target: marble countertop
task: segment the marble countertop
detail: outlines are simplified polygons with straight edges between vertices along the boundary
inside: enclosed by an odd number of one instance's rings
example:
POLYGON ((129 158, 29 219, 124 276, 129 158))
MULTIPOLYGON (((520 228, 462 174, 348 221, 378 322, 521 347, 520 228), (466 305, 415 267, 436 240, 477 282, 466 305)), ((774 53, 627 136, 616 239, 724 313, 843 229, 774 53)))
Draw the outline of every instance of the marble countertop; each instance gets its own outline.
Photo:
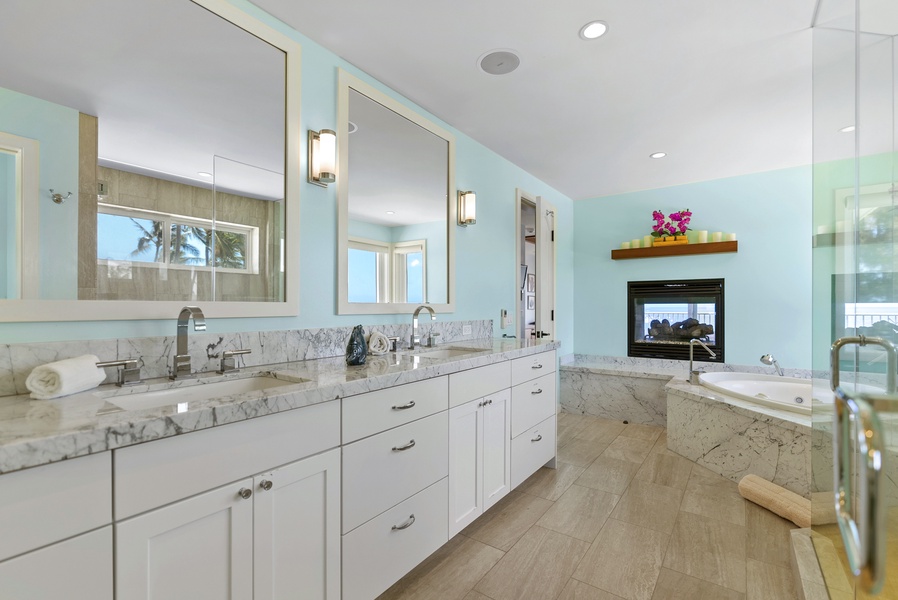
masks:
POLYGON ((438 348, 466 348, 474 352, 451 358, 432 358, 425 355, 428 349, 369 357, 364 366, 347 366, 343 357, 248 367, 234 374, 205 373, 193 378, 175 382, 164 379, 147 380, 141 385, 124 388, 111 385, 53 400, 33 400, 27 395, 0 397, 0 474, 240 421, 487 365, 558 348, 559 342, 537 340, 491 339, 447 344, 438 348), (286 383, 272 388, 139 410, 124 410, 114 403, 123 396, 172 387, 189 387, 267 374, 286 383))

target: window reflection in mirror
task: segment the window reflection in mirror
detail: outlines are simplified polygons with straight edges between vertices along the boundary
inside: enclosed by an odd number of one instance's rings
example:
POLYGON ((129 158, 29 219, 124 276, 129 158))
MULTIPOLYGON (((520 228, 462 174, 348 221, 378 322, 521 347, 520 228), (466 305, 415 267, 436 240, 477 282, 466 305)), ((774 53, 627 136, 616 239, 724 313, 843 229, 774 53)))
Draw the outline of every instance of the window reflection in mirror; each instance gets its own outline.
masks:
POLYGON ((454 180, 454 137, 443 129, 345 73, 341 71, 341 106, 345 106, 340 125, 341 163, 338 172, 340 211, 340 312, 345 314, 403 312, 425 303, 451 311, 452 299, 452 244, 454 237, 454 180))
MULTIPOLYGON (((21 201, 39 205, 40 230, 24 230, 19 236, 40 238, 41 262, 30 274, 19 258, 0 253, 0 280, 11 281, 37 274, 37 291, 30 296, 11 285, 0 286, 0 298, 118 300, 284 302, 285 292, 282 249, 285 227, 286 53, 191 0, 155 0, 148 2, 97 0, 72 7, 70 0, 13 1, 4 7, 0 38, 18 51, 0 54, 0 130, 39 142, 41 152, 40 189, 21 201), (49 201, 49 188, 76 194, 60 205, 49 201), (94 30, 102 23, 102 35, 73 35, 94 30), (41 35, 35 35, 33 23, 40 23, 41 35)), ((8 247, 17 233, 6 218, 0 234, 0 246, 8 247)))

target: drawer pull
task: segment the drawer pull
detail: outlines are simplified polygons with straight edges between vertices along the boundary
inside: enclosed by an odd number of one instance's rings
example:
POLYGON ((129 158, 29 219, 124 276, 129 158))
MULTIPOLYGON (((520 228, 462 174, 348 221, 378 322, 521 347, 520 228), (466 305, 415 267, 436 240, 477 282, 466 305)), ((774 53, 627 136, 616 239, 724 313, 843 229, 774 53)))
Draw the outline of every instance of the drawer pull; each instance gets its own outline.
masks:
POLYGON ((531 394, 534 395, 540 394, 544 391, 540 388, 534 391, 531 391, 531 394))
POLYGON ((400 525, 393 525, 391 529, 393 531, 406 529, 411 526, 415 522, 415 518, 414 514, 411 514, 408 520, 400 525))
POLYGON ((531 366, 532 367, 530 368, 535 370, 543 368, 543 365, 541 364, 535 364, 531 366))
POLYGON ((481 407, 486 406, 492 404, 492 399, 488 399, 490 400, 485 400, 478 403, 478 406, 481 407))
POLYGON ((241 488, 237 493, 239 497, 245 500, 245 499, 249 499, 252 495, 252 490, 251 490, 247 488, 241 488))
POLYGON ((537 437, 531 440, 533 442, 538 442, 542 440, 542 435, 538 433, 537 437))
POLYGON ((273 486, 273 482, 269 480, 262 480, 260 483, 260 488, 265 491, 271 490, 273 486))
POLYGON ((398 406, 395 405, 391 407, 394 410, 404 410, 412 408, 415 406, 415 401, 411 400, 407 404, 398 406))
POLYGON ((415 446, 416 442, 413 438, 410 442, 402 446, 397 447, 393 447, 392 450, 395 451, 399 452, 407 450, 415 446))

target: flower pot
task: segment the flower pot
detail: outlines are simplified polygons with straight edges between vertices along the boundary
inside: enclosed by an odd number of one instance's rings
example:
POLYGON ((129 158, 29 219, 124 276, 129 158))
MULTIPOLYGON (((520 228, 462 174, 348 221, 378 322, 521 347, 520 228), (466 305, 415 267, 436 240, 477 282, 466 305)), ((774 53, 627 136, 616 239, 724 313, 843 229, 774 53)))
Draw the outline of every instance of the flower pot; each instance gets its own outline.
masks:
POLYGON ((653 239, 653 246, 659 246, 666 247, 675 245, 688 244, 688 239, 684 234, 679 236, 668 236, 658 237, 653 239))

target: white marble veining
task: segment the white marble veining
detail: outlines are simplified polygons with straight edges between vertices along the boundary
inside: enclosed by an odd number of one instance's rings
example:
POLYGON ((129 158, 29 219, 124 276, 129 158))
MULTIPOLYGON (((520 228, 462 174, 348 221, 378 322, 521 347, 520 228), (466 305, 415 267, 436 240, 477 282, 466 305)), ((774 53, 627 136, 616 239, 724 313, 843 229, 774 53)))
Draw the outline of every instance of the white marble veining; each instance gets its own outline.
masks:
POLYGON ((593 370, 562 367, 560 374, 560 404, 568 412, 642 424, 666 426, 667 418, 667 402, 665 386, 671 375, 622 373, 597 373, 593 370))
MULTIPOLYGON (((124 394, 171 386, 167 379, 147 380, 146 385, 131 389, 120 389, 108 384, 96 390, 52 400, 32 400, 26 395, 0 397, 0 474, 25 468, 235 422, 455 372, 559 348, 559 342, 500 340, 465 340, 461 346, 480 350, 457 358, 437 359, 406 352, 370 358, 367 365, 348 367, 342 356, 312 360, 284 361, 223 376, 210 373, 193 380, 185 380, 173 383, 182 386, 199 385, 262 372, 296 383, 229 396, 143 410, 124 411, 107 401, 110 394, 124 394)), ((57 350, 57 355, 40 354, 53 361, 62 354, 57 350)), ((253 343, 252 335, 237 342, 253 343)), ((87 351, 82 345, 78 353, 87 351)))
MULTIPOLYGON (((566 357, 562 366, 566 368, 582 368, 619 373, 642 374, 666 374, 688 378, 689 365, 688 361, 668 359, 659 359, 635 357, 602 356, 575 354, 566 357)), ((762 364, 754 365, 737 365, 725 363, 694 361, 694 368, 706 372, 718 372, 774 373, 773 368, 762 364)), ((811 378, 811 371, 804 369, 791 369, 785 368, 784 372, 787 376, 801 378, 811 378)))
MULTIPOLYGON (((177 338, 173 336, 0 345, 0 396, 26 393, 25 380, 34 367, 54 361, 92 353, 103 360, 139 359, 143 378, 149 379, 169 376, 177 338)), ((192 359, 192 367, 195 372, 215 371, 218 367, 221 355, 225 350, 250 349, 252 354, 237 357, 238 366, 266 365, 339 356, 344 355, 346 345, 353 327, 346 327, 217 334, 188 332, 188 351, 192 359)), ((492 337, 492 320, 462 321, 445 321, 439 320, 420 323, 419 331, 422 336, 439 331, 441 344, 487 339, 492 337), (470 326, 472 332, 466 335, 462 332, 465 326, 470 326)), ((366 335, 375 330, 407 341, 411 333, 411 323, 365 326, 366 335)), ((115 369, 107 369, 107 383, 115 382, 116 378, 115 369)))

